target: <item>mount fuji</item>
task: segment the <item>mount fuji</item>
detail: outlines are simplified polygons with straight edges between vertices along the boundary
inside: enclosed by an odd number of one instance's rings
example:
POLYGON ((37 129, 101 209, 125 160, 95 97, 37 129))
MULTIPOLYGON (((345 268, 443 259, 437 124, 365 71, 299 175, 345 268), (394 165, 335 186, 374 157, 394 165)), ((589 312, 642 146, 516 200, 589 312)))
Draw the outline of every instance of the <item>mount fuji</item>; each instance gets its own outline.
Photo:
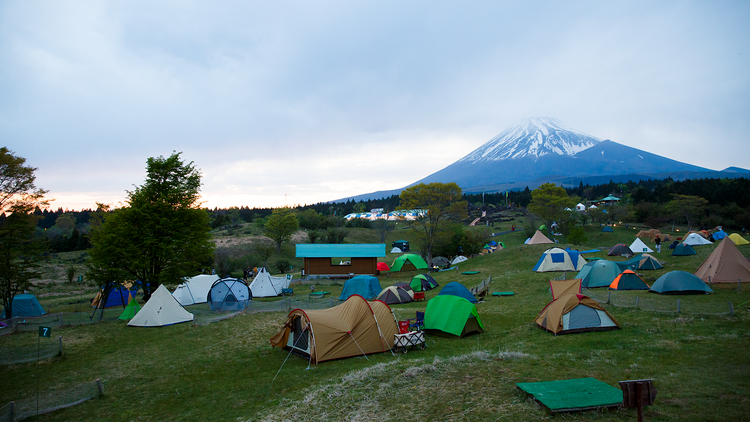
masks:
MULTIPOLYGON (((694 178, 729 177, 747 176, 747 170, 734 168, 718 171, 684 163, 611 141, 601 139, 569 128, 557 119, 546 117, 535 117, 519 121, 454 163, 412 184, 440 182, 444 183, 455 182, 466 192, 497 191, 528 187, 533 189, 544 183, 551 182, 564 186, 577 186, 580 182, 594 184, 634 180, 663 179, 669 177, 679 180, 694 178)), ((400 193, 401 189, 376 192, 344 199, 376 199, 400 193)))

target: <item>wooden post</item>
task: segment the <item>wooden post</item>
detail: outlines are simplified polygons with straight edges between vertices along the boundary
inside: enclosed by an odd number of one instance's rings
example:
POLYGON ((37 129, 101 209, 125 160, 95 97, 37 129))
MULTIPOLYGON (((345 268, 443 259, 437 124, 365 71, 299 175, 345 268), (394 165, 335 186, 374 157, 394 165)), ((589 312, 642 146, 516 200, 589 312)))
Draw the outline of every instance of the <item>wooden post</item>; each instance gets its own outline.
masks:
POLYGON ((677 313, 680 313, 681 309, 681 303, 679 298, 677 301, 677 313))
POLYGON ((636 384, 635 382, 636 390, 636 395, 638 398, 637 402, 636 400, 637 414, 638 422, 643 422, 643 403, 641 398, 643 394, 643 383, 639 382, 637 382, 636 384))
POLYGON ((741 291, 741 281, 742 280, 738 279, 738 291, 741 291))
POLYGON ((607 302, 608 305, 611 304, 611 291, 608 291, 608 295, 607 302))
POLYGON ((635 308, 638 309, 639 305, 639 298, 637 295, 636 300, 636 304, 635 308))
POLYGON ((727 303, 729 303, 729 314, 730 316, 734 316, 734 309, 732 304, 731 301, 727 303))
POLYGON ((10 405, 9 418, 10 421, 15 421, 15 406, 14 401, 11 401, 9 405, 10 405))
POLYGON ((59 351, 58 356, 62 356, 63 353, 62 338, 63 337, 59 336, 59 351))
POLYGON ((98 380, 97 378, 96 382, 99 393, 99 395, 103 395, 104 393, 104 389, 102 384, 99 378, 98 380))

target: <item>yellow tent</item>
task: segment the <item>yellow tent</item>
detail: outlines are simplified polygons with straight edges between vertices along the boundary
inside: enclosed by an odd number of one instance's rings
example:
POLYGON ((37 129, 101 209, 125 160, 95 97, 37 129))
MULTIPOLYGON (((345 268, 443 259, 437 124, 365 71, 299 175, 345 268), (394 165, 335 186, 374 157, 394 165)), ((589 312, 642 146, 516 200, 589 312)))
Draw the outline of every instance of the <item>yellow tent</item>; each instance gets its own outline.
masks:
POLYGON ((738 246, 748 244, 750 243, 739 235, 738 233, 734 233, 729 236, 729 238, 738 246))

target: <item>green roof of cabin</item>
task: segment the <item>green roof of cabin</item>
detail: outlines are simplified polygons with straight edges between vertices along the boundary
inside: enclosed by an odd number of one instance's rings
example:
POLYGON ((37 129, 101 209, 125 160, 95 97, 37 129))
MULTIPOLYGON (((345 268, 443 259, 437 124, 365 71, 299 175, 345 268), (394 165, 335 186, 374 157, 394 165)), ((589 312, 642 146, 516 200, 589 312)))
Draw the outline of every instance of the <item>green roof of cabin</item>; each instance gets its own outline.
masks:
POLYGON ((599 200, 600 201, 619 201, 620 199, 611 195, 608 196, 604 198, 599 200))
POLYGON ((385 257, 386 253, 386 244, 296 244, 296 257, 309 258, 319 258, 342 257, 358 258, 365 257, 385 257))

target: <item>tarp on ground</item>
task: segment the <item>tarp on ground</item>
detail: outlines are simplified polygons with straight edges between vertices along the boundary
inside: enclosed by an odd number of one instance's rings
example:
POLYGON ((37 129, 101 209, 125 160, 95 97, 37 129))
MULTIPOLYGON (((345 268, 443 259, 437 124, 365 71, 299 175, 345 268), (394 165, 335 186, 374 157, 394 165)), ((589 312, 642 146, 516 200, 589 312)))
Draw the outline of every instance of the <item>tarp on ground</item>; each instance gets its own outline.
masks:
POLYGON ((671 271, 658 278, 648 291, 661 294, 708 294, 714 292, 709 286, 698 277, 693 274, 683 271, 671 271))
POLYGON ((701 265, 694 274, 705 282, 713 284, 718 283, 727 283, 750 282, 750 264, 745 258, 731 239, 725 237, 714 250, 711 254, 701 265))
POLYGON ((684 239, 683 243, 692 246, 709 245, 713 243, 711 242, 699 234, 697 233, 691 233, 684 239))
POLYGON ((456 282, 450 282, 444 286, 439 293, 438 296, 443 295, 450 295, 464 298, 465 299, 472 303, 478 303, 477 299, 471 294, 470 290, 460 283, 456 282))
POLYGON ((610 330, 619 328, 618 322, 596 301, 584 295, 572 293, 563 295, 549 303, 539 314, 535 321, 541 328, 556 334, 562 334, 592 331, 610 330))
POLYGON ((30 294, 20 294, 13 297, 11 304, 12 308, 12 315, 6 316, 5 310, 3 310, 2 318, 19 317, 31 317, 44 315, 46 312, 42 307, 35 296, 30 294))
POLYGON ((734 233, 728 236, 733 241, 735 245, 739 246, 748 244, 749 242, 745 239, 739 234, 738 233, 734 233))
POLYGON ((282 295, 282 290, 288 288, 292 280, 292 275, 288 274, 278 277, 271 276, 269 271, 265 267, 261 267, 258 273, 249 286, 251 292, 253 297, 273 297, 282 295))
POLYGON ((307 358, 314 364, 330 360, 388 351, 393 347, 394 335, 398 333, 398 327, 389 305, 379 301, 368 302, 360 295, 353 295, 345 302, 335 307, 322 310, 309 310, 295 309, 289 313, 284 325, 279 332, 270 339, 271 345, 288 350, 307 358))
POLYGON ((554 242, 544 235, 541 231, 537 230, 533 236, 528 240, 527 244, 533 245, 536 244, 554 244, 554 242))
POLYGON ((620 266, 614 262, 601 259, 586 264, 581 271, 574 277, 582 280, 582 286, 588 288, 608 287, 617 276, 619 275, 622 270, 620 266))
POLYGON ((413 292, 411 289, 407 290, 401 287, 395 286, 389 286, 382 290, 377 297, 377 299, 389 305, 393 304, 397 304, 408 303, 413 301, 413 292))
POLYGON ((544 252, 533 269, 533 271, 539 272, 556 271, 580 271, 586 263, 586 260, 576 251, 566 250, 559 248, 551 248, 544 252))
POLYGON ((687 256, 694 255, 697 253, 693 247, 691 245, 683 243, 678 243, 680 244, 676 245, 672 253, 673 256, 687 256))
POLYGON ((626 270, 616 277, 609 287, 610 290, 648 290, 649 287, 643 280, 640 276, 631 270, 626 270))
POLYGON ((632 252, 635 253, 650 253, 654 252, 651 248, 646 245, 641 239, 637 238, 631 243, 629 247, 632 252))
POLYGON ((358 295, 363 297, 368 300, 375 299, 382 290, 382 288, 377 277, 365 275, 358 275, 346 281, 339 300, 343 301, 348 299, 351 295, 358 295))
POLYGON ((424 319, 424 329, 430 331, 438 331, 443 333, 461 337, 468 334, 477 333, 483 333, 485 330, 479 316, 475 305, 464 298, 450 295, 439 295, 428 301, 424 319))
POLYGON ((203 274, 192 277, 178 286, 172 294, 179 303, 184 306, 203 303, 207 302, 208 293, 210 290, 214 282, 221 278, 217 275, 210 275, 203 274))
POLYGON ((411 279, 410 286, 414 291, 425 291, 433 289, 440 285, 428 274, 418 274, 411 279))
POLYGON ((147 327, 158 327, 193 321, 194 315, 183 308, 179 303, 169 292, 162 283, 150 297, 150 298, 137 314, 129 321, 128 326, 147 327))
POLYGON ((419 255, 413 254, 405 254, 396 258, 394 262, 391 266, 391 271, 393 272, 415 270, 423 269, 427 269, 428 267, 427 263, 419 255))
POLYGON ((617 407, 623 403, 623 391, 593 378, 580 378, 563 380, 527 383, 517 383, 516 386, 521 390, 532 396, 553 413, 563 411, 595 409, 603 407, 617 407))

